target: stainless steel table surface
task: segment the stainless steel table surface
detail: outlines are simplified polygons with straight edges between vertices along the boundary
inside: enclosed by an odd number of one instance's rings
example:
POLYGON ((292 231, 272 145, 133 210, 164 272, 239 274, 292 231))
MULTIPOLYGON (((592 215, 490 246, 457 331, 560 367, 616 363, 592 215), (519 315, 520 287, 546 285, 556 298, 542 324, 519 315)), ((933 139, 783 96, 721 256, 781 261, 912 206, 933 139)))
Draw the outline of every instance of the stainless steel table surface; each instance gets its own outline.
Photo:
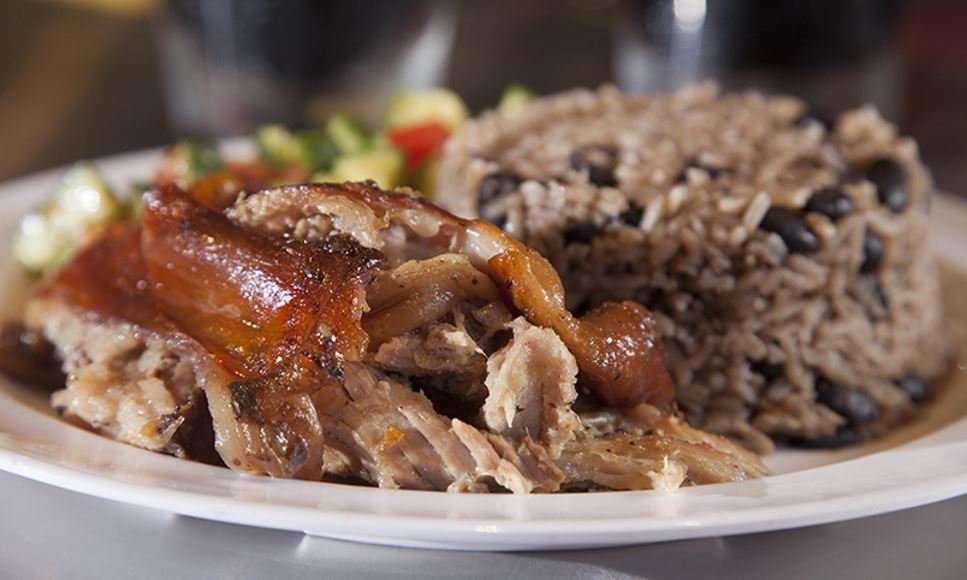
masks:
POLYGON ((302 534, 216 523, 81 495, 0 472, 0 578, 7 580, 58 578, 82 579, 291 578, 375 578, 412 579, 487 578, 536 580, 570 578, 616 579, 635 578, 672 579, 714 578, 851 579, 967 579, 967 496, 905 511, 834 524, 778 532, 674 542, 620 548, 562 552, 498 553, 448 552, 373 546, 309 537, 302 534))

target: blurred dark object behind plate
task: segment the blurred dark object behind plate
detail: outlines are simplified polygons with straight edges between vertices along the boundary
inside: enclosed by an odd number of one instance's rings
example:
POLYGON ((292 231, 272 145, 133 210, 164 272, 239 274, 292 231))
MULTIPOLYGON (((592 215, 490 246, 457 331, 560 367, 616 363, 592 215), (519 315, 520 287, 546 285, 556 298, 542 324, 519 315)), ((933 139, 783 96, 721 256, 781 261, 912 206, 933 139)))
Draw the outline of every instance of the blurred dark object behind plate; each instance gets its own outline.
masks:
POLYGON ((446 0, 416 0, 402 3, 392 0, 355 0, 351 2, 302 0, 170 0, 163 4, 157 29, 169 118, 177 133, 204 135, 238 134, 273 121, 296 125, 322 120, 336 112, 346 112, 374 123, 392 91, 400 87, 425 87, 444 84, 454 30, 457 4, 446 0))
MULTIPOLYGON (((160 77, 161 58, 155 38, 155 13, 89 9, 95 0, 2 0, 0 8, 0 122, 0 179, 76 160, 167 143, 184 134, 166 119, 164 95, 176 90, 160 77)), ((620 76, 617 71, 620 65, 617 27, 626 26, 632 0, 463 0, 459 5, 453 42, 443 79, 476 110, 495 105, 505 85, 519 81, 541 94, 577 86, 594 86, 620 76)), ((962 112, 967 93, 967 2, 956 0, 923 0, 899 4, 895 17, 900 35, 891 37, 897 70, 887 73, 898 79, 892 91, 893 115, 903 131, 917 138, 942 190, 967 193, 967 116, 962 112)), ((366 28, 350 36, 350 45, 366 44, 378 28, 368 19, 366 28)), ((324 105, 307 110, 309 123, 324 112, 324 105)), ((722 0, 706 0, 709 10, 715 11, 722 0)), ((839 25, 826 22, 817 26, 829 27, 832 35, 839 25)), ((98 0, 99 4, 122 4, 122 0, 98 0)), ((407 16, 392 28, 404 29, 407 16)))
POLYGON ((727 0, 628 0, 622 4, 623 16, 617 20, 615 72, 620 85, 636 90, 671 90, 710 78, 718 80, 726 90, 752 89, 798 95, 812 105, 812 114, 821 119, 830 119, 841 110, 868 102, 874 103, 886 117, 896 118, 903 71, 896 33, 901 4, 900 0, 727 0))

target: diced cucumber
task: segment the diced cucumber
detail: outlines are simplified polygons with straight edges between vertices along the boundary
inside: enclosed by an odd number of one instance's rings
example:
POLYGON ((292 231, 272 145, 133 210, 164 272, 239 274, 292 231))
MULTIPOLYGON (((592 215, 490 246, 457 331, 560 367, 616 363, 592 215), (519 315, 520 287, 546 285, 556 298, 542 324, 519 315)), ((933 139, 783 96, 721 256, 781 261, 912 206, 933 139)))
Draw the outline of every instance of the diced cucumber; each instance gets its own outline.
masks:
POLYGON ((142 182, 132 184, 130 192, 130 200, 127 206, 127 218, 138 222, 141 218, 143 210, 143 199, 145 194, 151 190, 151 184, 142 182))
POLYGON ((307 167, 311 171, 323 170, 329 168, 339 153, 339 149, 328 134, 323 131, 315 130, 293 133, 281 125, 268 125, 258 129, 255 136, 257 145, 264 160, 271 165, 278 167, 299 166, 307 167))
POLYGON ((404 158, 401 152, 391 148, 380 148, 352 155, 344 156, 337 159, 331 170, 314 176, 313 181, 325 181, 332 182, 374 180, 382 189, 392 189, 400 185, 404 166, 404 158))
POLYGON ((81 161, 76 163, 62 176, 58 191, 67 188, 86 188, 93 189, 108 194, 110 190, 91 162, 81 161))
POLYGON ((43 213, 35 211, 24 216, 20 221, 14 233, 12 243, 12 252, 18 263, 28 270, 35 272, 41 272, 51 269, 64 262, 72 252, 72 245, 65 235, 54 228, 50 220, 43 213))
POLYGON ((403 91, 395 95, 388 107, 385 122, 386 129, 391 130, 404 127, 410 127, 437 122, 452 132, 469 117, 468 109, 458 95, 451 91, 444 89, 432 89, 420 91, 403 91))
POLYGON ((78 162, 66 172, 45 209, 44 214, 50 223, 50 227, 72 241, 78 241, 90 230, 121 218, 124 210, 93 166, 87 162, 78 162))
POLYGON ((326 170, 332 166, 340 152, 336 144, 326 132, 320 131, 304 131, 296 135, 296 141, 298 145, 298 153, 299 161, 295 164, 305 166, 310 172, 326 170))
POLYGON ((255 135, 256 142, 262 157, 267 163, 277 166, 287 166, 301 163, 300 145, 294 134, 281 125, 268 125, 258 128, 255 135))
POLYGON ((221 156, 216 147, 212 144, 190 141, 181 141, 166 151, 160 163, 157 174, 167 180, 173 181, 183 187, 187 187, 190 183, 202 176, 222 170, 224 166, 221 156))
POLYGON ((17 261, 30 271, 41 272, 50 270, 62 264, 95 233, 110 223, 121 219, 125 216, 124 208, 113 195, 92 164, 86 162, 79 162, 69 169, 45 205, 21 218, 13 237, 12 250, 17 261))
POLYGON ((205 175, 220 171, 224 168, 224 163, 220 154, 216 146, 212 144, 192 141, 183 141, 176 144, 176 149, 180 150, 184 155, 188 163, 189 176, 193 179, 205 175))
POLYGON ((518 109, 523 105, 535 98, 535 94, 524 86, 519 84, 515 84, 507 87, 504 92, 499 102, 498 110, 502 112, 509 112, 518 109))
POLYGON ((327 133, 342 155, 350 155, 360 153, 370 148, 372 144, 372 138, 364 128, 355 120, 348 115, 338 114, 329 119, 326 128, 327 133))

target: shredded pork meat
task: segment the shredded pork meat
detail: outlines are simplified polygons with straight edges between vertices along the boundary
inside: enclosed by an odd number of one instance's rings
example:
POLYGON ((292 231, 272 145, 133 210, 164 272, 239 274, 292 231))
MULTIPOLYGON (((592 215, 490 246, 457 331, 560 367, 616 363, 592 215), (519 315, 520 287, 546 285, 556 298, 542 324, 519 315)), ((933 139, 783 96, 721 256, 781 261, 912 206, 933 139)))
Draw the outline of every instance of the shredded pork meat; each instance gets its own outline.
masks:
POLYGON ((510 325, 514 332, 513 339, 504 347, 493 354, 488 360, 486 384, 488 394, 482 409, 484 423, 492 432, 517 439, 529 437, 540 442, 554 459, 559 457, 564 446, 572 440, 580 427, 580 420, 571 407, 577 397, 575 385, 578 368, 574 358, 557 335, 549 329, 533 326, 521 317, 510 325))
POLYGON ((52 401, 69 416, 116 439, 148 449, 199 458, 214 450, 227 467, 247 473, 318 480, 327 477, 356 478, 386 488, 462 491, 554 492, 563 489, 647 489, 757 477, 766 473, 758 459, 724 439, 691 429, 674 415, 671 384, 653 317, 637 303, 605 304, 578 319, 565 310, 560 279, 545 260, 487 223, 459 219, 407 193, 385 193, 369 184, 295 186, 236 196, 210 194, 224 189, 210 179, 186 192, 169 183, 148 194, 141 223, 111 230, 36 292, 26 321, 56 345, 71 379, 52 401), (579 415, 574 408, 580 394, 596 411, 579 415), (195 424, 211 425, 208 444, 195 424))
POLYGON ((565 448, 559 463, 572 485, 616 489, 675 489, 686 480, 694 484, 718 483, 751 479, 765 476, 769 473, 755 454, 740 448, 723 437, 693 429, 676 417, 665 417, 647 431, 618 432, 598 437, 583 436, 565 448))

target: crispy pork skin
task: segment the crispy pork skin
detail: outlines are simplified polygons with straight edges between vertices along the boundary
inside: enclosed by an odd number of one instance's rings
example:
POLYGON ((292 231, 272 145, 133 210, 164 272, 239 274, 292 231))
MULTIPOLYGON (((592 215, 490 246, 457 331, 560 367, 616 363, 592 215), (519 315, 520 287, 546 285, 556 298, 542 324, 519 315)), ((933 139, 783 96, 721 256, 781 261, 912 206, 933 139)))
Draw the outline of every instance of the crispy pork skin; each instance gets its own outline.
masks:
POLYGON ((226 392, 211 401, 230 405, 233 419, 224 429, 223 437, 240 438, 250 460, 271 476, 319 479, 322 475, 324 439, 313 398, 326 383, 342 381, 342 360, 357 360, 366 350, 368 340, 359 323, 364 301, 364 288, 382 258, 343 235, 319 243, 281 240, 238 228, 221 215, 202 206, 172 185, 147 196, 143 219, 142 248, 149 282, 160 310, 216 357, 220 364, 237 376, 226 392))
POLYGON ((208 460, 215 458, 206 434, 212 430, 201 386, 204 382, 224 382, 228 379, 195 342, 182 335, 158 310, 152 294, 148 291, 138 228, 132 224, 112 227, 36 290, 25 312, 25 323, 47 337, 55 345, 66 377, 66 387, 52 394, 53 408, 70 420, 88 426, 108 436, 136 446, 173 455, 208 460))
POLYGON ((602 306, 582 319, 576 318, 564 308, 564 294, 560 279, 547 260, 484 220, 462 220, 413 195, 386 193, 369 183, 296 185, 262 192, 242 199, 228 211, 232 220, 268 234, 286 234, 307 240, 341 232, 352 234, 361 244, 383 251, 391 263, 448 253, 465 255, 473 266, 487 274, 508 298, 508 302, 534 324, 553 328, 578 360, 582 385, 606 405, 633 406, 640 403, 663 405, 671 402, 674 392, 654 319, 642 305, 629 302, 602 306))

